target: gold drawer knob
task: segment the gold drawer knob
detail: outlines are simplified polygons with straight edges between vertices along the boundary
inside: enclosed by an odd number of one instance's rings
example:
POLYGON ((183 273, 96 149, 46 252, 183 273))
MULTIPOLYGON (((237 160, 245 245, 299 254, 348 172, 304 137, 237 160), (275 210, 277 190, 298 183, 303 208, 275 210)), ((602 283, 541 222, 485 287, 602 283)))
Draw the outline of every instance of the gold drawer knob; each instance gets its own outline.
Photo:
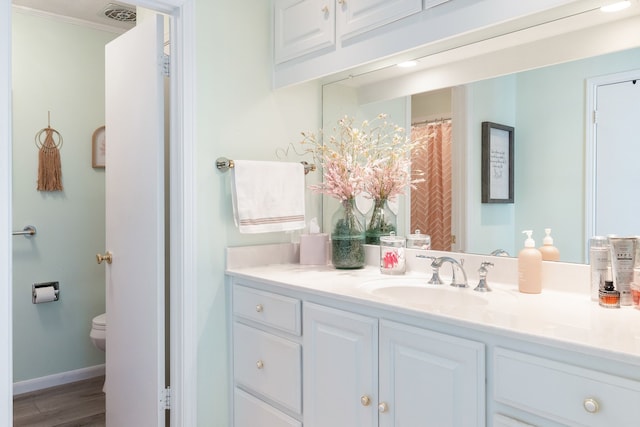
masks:
POLYGON ((592 398, 586 398, 583 403, 583 406, 586 411, 590 413, 597 413, 599 410, 599 406, 598 401, 592 398))
POLYGON ((388 411, 388 407, 387 403, 383 402, 382 402, 378 405, 378 409, 380 413, 384 413, 388 411))
POLYGON ((366 395, 363 395, 361 398, 361 404, 364 406, 369 406, 371 401, 370 397, 366 395))
POLYGON ((263 369, 264 365, 263 361, 262 360, 258 360, 256 363, 257 370, 258 369, 263 369))
POLYGON ((255 310, 256 308, 256 312, 260 313, 263 312, 264 308, 262 304, 257 304, 255 310))

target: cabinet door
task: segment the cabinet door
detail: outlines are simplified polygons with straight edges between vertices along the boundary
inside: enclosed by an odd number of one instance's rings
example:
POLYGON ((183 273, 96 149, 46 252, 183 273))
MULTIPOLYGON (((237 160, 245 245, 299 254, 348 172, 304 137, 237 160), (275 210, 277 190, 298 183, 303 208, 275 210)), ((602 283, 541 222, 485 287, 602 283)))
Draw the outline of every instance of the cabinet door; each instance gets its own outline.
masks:
POLYGON ((337 0, 337 5, 336 18, 340 39, 345 40, 349 38, 419 12, 422 10, 422 0, 337 0))
POLYGON ((334 0, 274 0, 274 58, 276 63, 281 63, 290 59, 328 47, 335 45, 335 5, 334 0))
POLYGON ((380 324, 380 366, 379 371, 380 401, 386 403, 386 410, 380 412, 380 427, 402 426, 404 427, 421 426, 477 427, 485 425, 485 365, 484 344, 388 321, 382 320, 380 324))
POLYGON ((365 427, 377 425, 377 335, 377 319, 357 315, 309 303, 303 307, 303 357, 304 363, 303 386, 304 427, 365 427))

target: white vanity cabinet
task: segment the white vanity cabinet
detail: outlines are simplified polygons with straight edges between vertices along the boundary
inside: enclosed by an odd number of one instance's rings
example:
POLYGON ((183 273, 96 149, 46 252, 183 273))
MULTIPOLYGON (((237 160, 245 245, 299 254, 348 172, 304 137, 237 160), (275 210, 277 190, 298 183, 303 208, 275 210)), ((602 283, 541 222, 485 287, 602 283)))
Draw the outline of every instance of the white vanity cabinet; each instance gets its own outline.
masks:
POLYGON ((357 314, 307 302, 304 308, 303 320, 304 400, 304 422, 305 427, 342 426, 441 426, 476 427, 485 425, 485 364, 483 344, 387 320, 357 314))
MULTIPOLYGON (((503 348, 496 348, 494 355, 494 397, 496 401, 563 425, 598 427, 630 427, 640 425, 640 417, 637 405, 640 400, 640 382, 612 375, 593 369, 588 369, 557 361, 503 348)), ((605 368, 608 363, 604 362, 601 367, 605 368)))
POLYGON ((275 63, 278 64, 326 48, 335 46, 336 42, 341 43, 353 37, 421 11, 423 0, 274 0, 274 47, 275 63))
POLYGON ((233 368, 233 418, 235 427, 301 427, 302 403, 301 397, 302 377, 302 360, 300 339, 301 331, 301 304, 300 300, 248 287, 237 285, 233 290, 232 314, 233 368))

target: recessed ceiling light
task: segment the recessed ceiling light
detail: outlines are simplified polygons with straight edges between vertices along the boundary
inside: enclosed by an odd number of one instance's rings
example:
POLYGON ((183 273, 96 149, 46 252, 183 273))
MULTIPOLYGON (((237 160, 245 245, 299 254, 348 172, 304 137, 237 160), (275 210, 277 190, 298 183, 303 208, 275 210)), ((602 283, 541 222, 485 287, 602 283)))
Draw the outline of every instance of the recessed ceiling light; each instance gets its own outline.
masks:
POLYGON ((397 64, 398 67, 404 68, 408 68, 413 67, 417 65, 417 61, 413 60, 409 60, 411 61, 405 61, 397 64))
POLYGON ((603 12, 615 12, 628 8, 631 4, 632 3, 628 0, 623 0, 625 1, 621 1, 606 5, 603 6, 599 9, 603 12))

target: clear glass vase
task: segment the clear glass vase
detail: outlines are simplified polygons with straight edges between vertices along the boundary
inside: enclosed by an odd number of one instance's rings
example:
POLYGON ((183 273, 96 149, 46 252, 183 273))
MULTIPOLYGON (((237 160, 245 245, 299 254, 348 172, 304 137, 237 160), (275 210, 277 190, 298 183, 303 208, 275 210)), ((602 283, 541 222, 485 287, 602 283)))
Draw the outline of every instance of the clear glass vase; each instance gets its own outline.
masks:
POLYGON ((366 241, 367 244, 371 244, 380 245, 380 236, 389 236, 391 232, 396 232, 397 226, 397 215, 390 209, 387 199, 374 199, 374 204, 367 216, 366 241))
POLYGON ((354 198, 343 201, 332 217, 332 231, 331 235, 332 245, 332 261, 335 268, 340 269, 355 269, 364 267, 365 263, 364 242, 365 244, 364 219, 363 214, 357 209, 354 198))

